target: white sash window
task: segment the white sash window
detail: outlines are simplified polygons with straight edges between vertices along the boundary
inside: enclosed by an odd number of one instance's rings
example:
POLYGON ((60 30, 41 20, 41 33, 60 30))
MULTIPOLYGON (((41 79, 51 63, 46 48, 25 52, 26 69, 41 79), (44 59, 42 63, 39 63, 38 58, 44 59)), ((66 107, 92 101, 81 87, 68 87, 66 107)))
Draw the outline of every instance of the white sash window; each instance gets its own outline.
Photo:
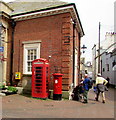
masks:
POLYGON ((31 67, 32 69, 32 61, 37 58, 37 49, 27 49, 27 72, 31 72, 32 71, 31 67))
POLYGON ((40 42, 35 42, 37 43, 33 42, 34 43, 30 42, 24 42, 24 58, 23 62, 24 60, 23 65, 23 74, 32 74, 32 62, 35 58, 36 59, 40 58, 40 42))

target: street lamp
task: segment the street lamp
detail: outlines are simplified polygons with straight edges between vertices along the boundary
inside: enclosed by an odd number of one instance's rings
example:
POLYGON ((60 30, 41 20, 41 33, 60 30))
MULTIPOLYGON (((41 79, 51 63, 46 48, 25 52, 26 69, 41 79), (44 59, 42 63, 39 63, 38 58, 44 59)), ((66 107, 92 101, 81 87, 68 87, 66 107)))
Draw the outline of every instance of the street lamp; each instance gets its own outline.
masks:
POLYGON ((87 47, 83 44, 84 45, 80 48, 84 51, 82 52, 85 53, 85 49, 87 49, 87 47))

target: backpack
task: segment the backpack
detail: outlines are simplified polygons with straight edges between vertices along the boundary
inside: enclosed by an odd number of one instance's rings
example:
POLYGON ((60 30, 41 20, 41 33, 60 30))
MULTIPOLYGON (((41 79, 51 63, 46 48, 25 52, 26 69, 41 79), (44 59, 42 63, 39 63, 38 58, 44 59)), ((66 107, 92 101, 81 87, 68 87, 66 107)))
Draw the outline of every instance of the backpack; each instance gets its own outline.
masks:
POLYGON ((93 81, 91 79, 88 83, 88 88, 91 89, 93 85, 93 81))

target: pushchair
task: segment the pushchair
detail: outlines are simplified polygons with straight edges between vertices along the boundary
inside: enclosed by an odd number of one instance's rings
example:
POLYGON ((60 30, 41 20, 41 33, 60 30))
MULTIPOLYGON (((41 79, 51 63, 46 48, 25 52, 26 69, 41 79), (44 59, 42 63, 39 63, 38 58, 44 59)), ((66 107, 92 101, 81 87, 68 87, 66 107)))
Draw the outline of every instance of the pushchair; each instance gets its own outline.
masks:
POLYGON ((81 100, 83 95, 82 96, 83 92, 83 85, 79 84, 81 85, 76 86, 73 90, 72 95, 72 100, 80 101, 81 100))

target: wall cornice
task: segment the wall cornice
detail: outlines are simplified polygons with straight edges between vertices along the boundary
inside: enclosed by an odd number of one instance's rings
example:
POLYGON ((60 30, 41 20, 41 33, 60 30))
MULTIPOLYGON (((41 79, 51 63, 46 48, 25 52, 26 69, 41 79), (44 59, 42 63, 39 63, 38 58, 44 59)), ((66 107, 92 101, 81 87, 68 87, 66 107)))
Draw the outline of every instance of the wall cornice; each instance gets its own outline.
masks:
POLYGON ((45 11, 46 10, 42 11, 32 12, 20 14, 14 15, 10 17, 16 21, 19 21, 31 19, 42 17, 54 15, 65 13, 70 13, 72 18, 72 21, 73 19, 76 23, 76 26, 81 36, 81 38, 84 34, 83 29, 81 25, 80 20, 77 14, 74 6, 73 5, 69 6, 66 6, 61 8, 49 9, 45 11))

